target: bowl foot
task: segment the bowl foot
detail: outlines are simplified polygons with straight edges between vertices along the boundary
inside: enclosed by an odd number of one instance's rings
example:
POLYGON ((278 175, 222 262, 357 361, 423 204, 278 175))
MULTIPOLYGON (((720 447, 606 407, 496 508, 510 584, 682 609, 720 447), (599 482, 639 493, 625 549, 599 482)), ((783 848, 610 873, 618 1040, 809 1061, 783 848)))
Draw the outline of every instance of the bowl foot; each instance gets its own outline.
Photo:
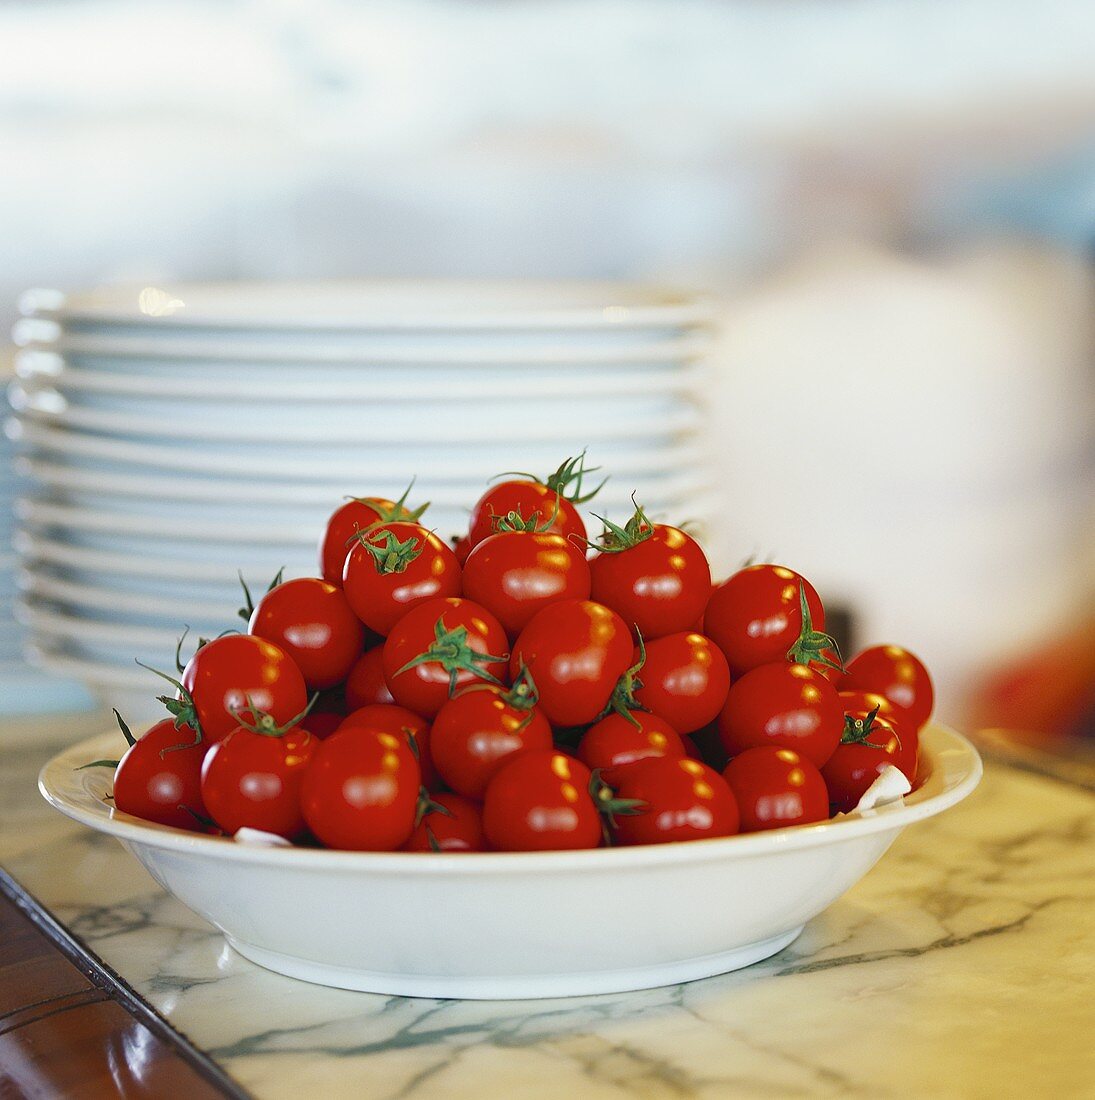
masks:
POLYGON ((618 993, 681 983, 736 970, 772 956, 793 942, 803 930, 801 925, 791 931, 724 952, 647 967, 596 972, 524 975, 464 976, 399 974, 353 969, 307 960, 262 948, 226 936, 227 943, 242 956, 269 970, 311 983, 378 994, 445 999, 504 1000, 531 999, 618 993))

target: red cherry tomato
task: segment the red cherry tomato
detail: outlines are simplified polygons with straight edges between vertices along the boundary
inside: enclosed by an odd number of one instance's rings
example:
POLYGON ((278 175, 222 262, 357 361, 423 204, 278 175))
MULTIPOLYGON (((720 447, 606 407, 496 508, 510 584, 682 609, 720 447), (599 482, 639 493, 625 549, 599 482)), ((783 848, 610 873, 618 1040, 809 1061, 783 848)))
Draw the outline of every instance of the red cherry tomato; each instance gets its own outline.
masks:
MULTIPOLYGON (((653 640, 645 645, 646 658, 637 675, 643 686, 633 693, 636 701, 649 711, 663 718, 682 734, 688 734, 708 724, 717 717, 725 703, 730 686, 730 674, 723 653, 705 636, 695 633, 678 633, 653 640)), ((639 651, 635 650, 634 659, 639 660, 639 651)))
POLYGON ((603 546, 590 565, 593 599, 614 610, 647 640, 689 630, 703 614, 709 597, 711 582, 710 568, 704 552, 692 538, 678 528, 651 523, 640 507, 625 528, 610 525, 602 539, 603 546))
POLYGON ((574 505, 567 497, 536 481, 515 481, 499 482, 486 491, 477 502, 472 511, 467 539, 471 549, 495 533, 497 521, 513 512, 524 521, 533 522, 545 533, 557 534, 565 538, 573 535, 580 544, 586 538, 584 522, 574 505))
POLYGON ((570 756, 550 749, 517 754, 494 774, 486 790, 483 812, 484 832, 492 848, 502 851, 522 851, 596 848, 602 840, 601 818, 589 789, 592 777, 588 768, 570 756))
POLYGON ((275 644, 257 636, 229 634, 213 640, 200 647, 186 665, 181 676, 182 687, 190 694, 204 740, 211 742, 219 740, 240 724, 234 711, 246 711, 250 708, 268 715, 279 725, 284 725, 305 710, 308 700, 306 684, 296 663, 275 644))
POLYGON ((391 733, 405 739, 418 759, 421 776, 421 785, 431 790, 439 785, 439 777, 433 760, 431 748, 431 730, 428 722, 419 715, 403 707, 396 705, 374 704, 354 710, 341 723, 339 730, 357 728, 377 732, 391 733))
POLYGON ((322 740, 334 732, 346 717, 346 710, 343 700, 333 695, 322 696, 309 710, 301 724, 313 737, 322 740))
POLYGON ((536 612, 551 603, 564 599, 587 599, 590 593, 590 570, 583 553, 572 543, 560 535, 538 533, 531 531, 506 531, 486 537, 472 549, 464 565, 463 580, 464 595, 480 603, 495 615, 510 637, 516 637, 536 612))
POLYGON ((313 691, 333 687, 344 680, 363 649, 365 631, 340 588, 316 578, 301 578, 283 582, 267 592, 255 607, 250 617, 249 632, 273 643, 294 660, 301 672, 308 688, 313 691))
POLYGON ((413 607, 434 598, 459 596, 461 591, 461 569, 454 553, 438 536, 416 523, 380 523, 358 538, 350 548, 345 560, 343 587, 351 608, 361 621, 381 635, 387 635, 398 620, 413 607))
POLYGON ((595 721, 606 707, 618 681, 632 662, 632 639, 628 627, 616 613, 595 602, 583 600, 565 600, 547 606, 533 617, 514 643, 510 669, 516 675, 522 663, 527 667, 537 686, 541 709, 554 726, 576 726, 595 721))
POLYGON ((905 724, 918 731, 930 718, 934 704, 934 689, 929 673, 921 661, 911 652, 898 646, 888 645, 869 647, 847 665, 847 674, 840 682, 840 690, 860 690, 880 694, 886 698, 905 724))
POLYGON ((733 575, 711 593, 704 619, 703 633, 712 639, 726 656, 731 672, 735 678, 760 665, 784 660, 801 635, 803 625, 800 604, 800 583, 805 593, 814 631, 824 631, 824 611, 821 601, 812 585, 799 574, 782 566, 761 564, 748 567, 733 575))
POLYGON ((353 537, 378 523, 401 521, 415 522, 425 510, 425 505, 413 510, 408 508, 405 503, 409 488, 400 501, 394 502, 384 498, 362 498, 352 499, 338 508, 330 518, 321 541, 319 554, 321 574, 324 580, 337 586, 342 586, 345 560, 353 537))
POLYGON ((508 690, 491 686, 467 688, 445 703, 436 716, 432 730, 432 744, 435 763, 442 778, 453 790, 469 798, 481 800, 491 778, 507 760, 521 753, 552 748, 552 730, 547 720, 534 704, 536 696, 518 690, 528 683, 527 678, 508 690))
POLYGON ((633 711, 630 720, 622 714, 612 713, 589 728, 583 736, 578 746, 577 757, 590 769, 599 769, 603 781, 614 787, 623 769, 644 760, 657 757, 682 758, 686 753, 686 745, 671 725, 656 715, 633 711))
POLYGON ((781 662, 761 666, 745 674, 731 686, 718 722, 723 745, 731 757, 751 748, 766 745, 793 749, 820 769, 833 753, 843 732, 844 712, 836 689, 818 672, 803 665, 781 662))
POLYGON ((484 607, 468 599, 451 598, 427 601, 415 607, 399 620, 384 645, 382 659, 385 678, 396 702, 428 718, 434 717, 448 699, 462 687, 481 681, 502 683, 506 674, 507 638, 501 625, 484 607))
POLYGON ((203 763, 201 775, 202 795, 209 815, 229 836, 245 826, 293 839, 306 830, 300 804, 300 790, 305 770, 320 741, 299 725, 276 737, 239 726, 210 748, 203 763))
POLYGON ((201 829, 200 818, 208 816, 201 794, 200 785, 201 767, 208 745, 196 743, 198 734, 187 725, 176 728, 172 719, 164 719, 151 726, 122 756, 114 775, 113 788, 114 805, 117 809, 144 820, 188 830, 201 829))
POLYGON ((405 737, 356 726, 339 731, 319 744, 304 775, 301 791, 301 805, 305 822, 320 842, 331 848, 373 851, 392 851, 404 844, 413 830, 420 789, 420 767, 405 737))
POLYGON ((431 797, 423 814, 403 847, 404 851, 439 852, 475 852, 484 850, 485 845, 480 808, 476 803, 457 794, 441 793, 431 797))
POLYGON ((738 809, 733 795, 722 776, 705 764, 690 758, 653 758, 620 770, 615 798, 635 803, 632 813, 618 813, 613 816, 613 830, 616 841, 622 845, 650 844, 728 836, 737 833, 739 826, 738 809))
POLYGON ((347 676, 344 688, 346 707, 350 711, 374 704, 391 704, 395 702, 384 678, 382 659, 383 649, 382 644, 367 651, 359 657, 347 676))
POLYGON ((841 742, 822 769, 832 807, 839 812, 850 812, 882 771, 890 764, 905 773, 911 784, 915 783, 918 748, 918 734, 910 727, 903 727, 906 732, 899 733, 894 722, 879 715, 874 717, 868 730, 866 723, 870 712, 850 712, 845 737, 860 738, 841 742))
POLYGON ((825 820, 829 817, 829 797, 823 776, 814 765, 792 750, 773 746, 761 746, 743 751, 724 768, 723 775, 734 794, 741 816, 741 831, 747 833, 825 820))

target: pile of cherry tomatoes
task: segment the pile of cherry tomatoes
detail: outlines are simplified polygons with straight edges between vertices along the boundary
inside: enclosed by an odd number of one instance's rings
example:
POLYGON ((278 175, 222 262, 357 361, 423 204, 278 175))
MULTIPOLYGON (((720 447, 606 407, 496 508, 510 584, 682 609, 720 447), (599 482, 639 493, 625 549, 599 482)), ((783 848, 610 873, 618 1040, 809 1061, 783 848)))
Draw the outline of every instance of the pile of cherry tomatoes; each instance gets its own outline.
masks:
POLYGON ((447 544, 404 499, 354 498, 335 510, 320 541, 320 577, 275 582, 254 606, 245 585, 247 631, 202 641, 162 697, 170 715, 134 741, 116 767, 113 796, 118 809, 161 824, 231 835, 247 827, 303 844, 371 851, 529 851, 693 840, 816 822, 852 808, 887 764, 916 780, 919 731, 931 713, 934 695, 928 672, 914 655, 896 646, 872 646, 845 666, 824 626, 823 604, 809 581, 788 567, 751 564, 715 586, 701 545, 684 529, 650 520, 639 505, 623 527, 605 520, 600 538, 590 542, 576 505, 590 500, 581 456, 542 480, 517 474, 490 486, 473 508, 467 533, 447 544))

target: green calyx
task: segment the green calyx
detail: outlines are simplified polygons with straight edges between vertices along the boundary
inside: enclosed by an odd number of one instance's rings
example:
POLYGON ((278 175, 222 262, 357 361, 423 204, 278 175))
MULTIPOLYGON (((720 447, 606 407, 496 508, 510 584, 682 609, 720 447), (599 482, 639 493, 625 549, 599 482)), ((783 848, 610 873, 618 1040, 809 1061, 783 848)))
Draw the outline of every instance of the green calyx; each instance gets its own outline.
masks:
POLYGON ((371 556, 378 573, 384 575, 404 572, 412 562, 420 556, 424 549, 421 540, 412 535, 401 542, 395 533, 389 530, 382 531, 361 532, 354 536, 359 543, 371 556))
POLYGON ((512 510, 503 515, 491 514, 490 520, 493 533, 514 533, 518 532, 540 534, 550 530, 558 518, 561 498, 560 493, 556 491, 554 508, 550 516, 544 521, 540 522, 540 510, 534 510, 527 520, 518 509, 512 510))
POLYGON ((581 504, 593 499, 607 481, 607 477, 589 492, 583 494, 583 478, 588 474, 598 471, 600 467, 585 468, 584 464, 586 452, 584 449, 579 455, 566 458, 556 470, 543 479, 533 474, 520 471, 507 471, 497 477, 513 476, 526 478, 544 486, 574 504, 581 504))
POLYGON ((438 663, 449 675, 449 697, 456 692, 460 672, 467 672, 482 680, 497 686, 503 686, 501 682, 483 666, 503 662, 507 656, 496 656, 477 652, 468 643, 468 630, 462 625, 450 630, 446 628, 442 615, 435 624, 435 641, 428 649, 410 660, 395 673, 396 677, 418 666, 429 663, 438 663))
POLYGON ((245 694, 245 707, 232 708, 231 712, 240 727, 257 735, 275 738, 281 738, 299 725, 309 713, 319 698, 318 691, 312 697, 304 709, 287 722, 279 725, 273 716, 255 706, 250 697, 245 694), (250 719, 242 717, 250 714, 250 719))
MULTIPOLYGON (((118 725, 129 747, 135 745, 137 740, 133 735, 128 725, 122 718, 118 710, 114 707, 113 712, 118 725)), ((84 770, 88 768, 99 767, 106 767, 117 768, 121 760, 102 759, 85 764, 75 770, 84 770)))
MULTIPOLYGON (((254 611, 254 604, 251 592, 244 578, 241 570, 238 570, 238 576, 244 595, 244 606, 238 610, 238 616, 248 623, 254 611)), ((278 571, 266 589, 266 595, 283 583, 285 567, 283 565, 278 571)), ((176 665, 179 665, 179 654, 177 649, 176 658, 176 665)))
POLYGON ((633 816, 644 812, 648 804, 643 800, 618 798, 614 790, 601 778, 601 769, 593 769, 589 785, 589 792, 601 817, 602 830, 606 845, 612 845, 617 816, 633 816))
POLYGON ((623 528, 604 517, 595 514, 595 518, 601 521, 604 527, 599 544, 592 547, 602 553, 618 553, 631 548, 651 538, 654 533, 655 526, 635 499, 633 493, 632 500, 636 510, 623 528))
POLYGON ((519 671, 512 684, 500 697, 502 701, 515 710, 531 712, 539 700, 539 693, 530 671, 521 659, 519 667, 519 671))
POLYGON ((426 787, 420 787, 416 808, 414 823, 416 828, 429 814, 436 813, 452 818, 452 811, 443 805, 433 800, 426 787))
POLYGON ((641 725, 633 712, 648 710, 635 698, 635 694, 644 685, 638 675, 645 663, 646 657, 645 643, 640 632, 635 628, 638 637, 639 653, 638 660, 621 675, 604 710, 599 716, 598 720, 612 713, 618 713, 637 728, 641 725))
MULTIPOLYGON (((857 718, 851 714, 845 714, 845 725, 840 744, 859 744, 873 749, 884 750, 886 744, 877 744, 869 740, 870 735, 881 728, 874 725, 874 721, 880 707, 876 707, 869 712, 865 718, 857 718)), ((901 743, 896 731, 891 728, 891 732, 897 741, 899 748, 901 743)))
POLYGON ((377 498, 363 497, 352 497, 346 498, 368 506, 376 512, 379 518, 377 523, 401 522, 416 522, 430 506, 428 501, 413 509, 408 508, 406 504, 407 499, 417 479, 413 477, 407 488, 396 502, 390 504, 386 501, 377 498))
POLYGON ((808 666, 816 663, 843 673, 846 671, 835 639, 826 633, 814 630, 810 611, 804 585, 800 579, 799 586, 801 619, 802 623, 799 637, 787 653, 787 659, 794 663, 808 666), (827 655, 829 651, 837 657, 835 661, 827 655))
MULTIPOLYGON (((195 734, 194 741, 180 743, 161 750, 161 759, 165 753, 201 744, 204 738, 193 697, 179 680, 136 659, 138 665, 163 679, 176 688, 179 697, 162 695, 156 697, 172 716, 176 729, 186 726, 193 730, 195 734)), ((175 661, 178 665, 178 650, 175 661)), ((182 638, 178 644, 181 648, 182 638)))

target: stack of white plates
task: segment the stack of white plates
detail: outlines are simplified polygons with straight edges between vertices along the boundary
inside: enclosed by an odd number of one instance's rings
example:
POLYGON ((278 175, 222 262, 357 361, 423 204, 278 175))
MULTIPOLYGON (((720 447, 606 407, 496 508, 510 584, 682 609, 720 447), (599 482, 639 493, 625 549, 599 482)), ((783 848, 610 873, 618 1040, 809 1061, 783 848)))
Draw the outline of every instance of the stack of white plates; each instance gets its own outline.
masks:
POLYGON ((386 282, 196 285, 169 288, 120 288, 66 297, 55 292, 29 292, 14 336, 21 349, 10 397, 19 419, 10 426, 31 491, 17 502, 22 618, 29 631, 31 657, 51 669, 79 676, 111 695, 132 687, 147 695, 153 680, 132 661, 170 662, 182 623, 205 635, 231 627, 239 600, 237 569, 259 587, 282 565, 290 576, 314 573, 318 539, 327 516, 349 495, 399 496, 414 475, 413 501, 432 500, 427 522, 446 537, 466 528, 467 510, 498 471, 521 470, 544 475, 582 449, 612 477, 592 506, 617 518, 629 513, 632 490, 652 514, 704 518, 709 477, 698 439, 707 307, 685 294, 617 284, 386 282))

